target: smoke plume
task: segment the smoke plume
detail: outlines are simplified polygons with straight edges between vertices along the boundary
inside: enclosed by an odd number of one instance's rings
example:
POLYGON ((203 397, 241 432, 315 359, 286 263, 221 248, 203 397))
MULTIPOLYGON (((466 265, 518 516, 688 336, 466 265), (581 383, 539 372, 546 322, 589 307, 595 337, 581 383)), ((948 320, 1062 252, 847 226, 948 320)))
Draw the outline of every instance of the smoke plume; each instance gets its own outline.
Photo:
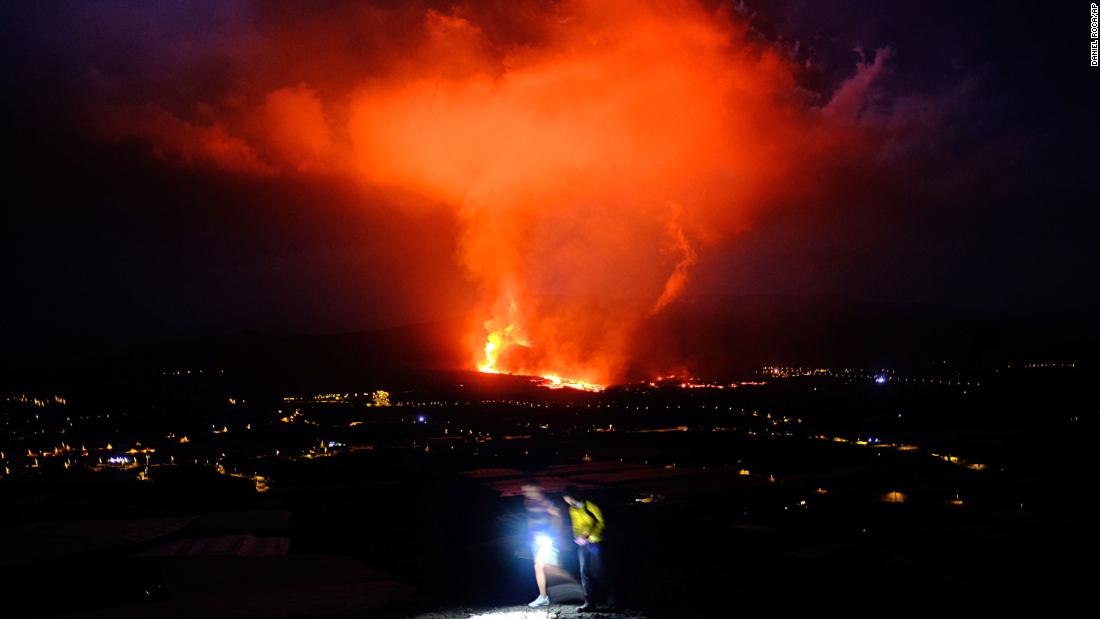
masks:
POLYGON ((442 205, 457 224, 457 257, 478 300, 465 336, 471 368, 603 384, 621 379, 648 321, 691 289, 693 269, 719 244, 733 242, 763 211, 803 208, 829 191, 831 170, 842 161, 865 156, 872 136, 858 121, 861 97, 883 68, 889 52, 881 51, 827 103, 798 86, 799 63, 755 33, 738 13, 692 1, 572 0, 561 3, 528 2, 448 6, 402 5, 395 8, 343 5, 303 17, 273 8, 197 52, 178 71, 180 83, 161 84, 158 97, 133 100, 123 92, 95 106, 92 125, 106 138, 145 141, 155 155, 169 162, 255 176, 292 175, 339 179, 392 194, 395 204, 417 200, 442 205), (188 82, 200 75, 202 88, 188 82))

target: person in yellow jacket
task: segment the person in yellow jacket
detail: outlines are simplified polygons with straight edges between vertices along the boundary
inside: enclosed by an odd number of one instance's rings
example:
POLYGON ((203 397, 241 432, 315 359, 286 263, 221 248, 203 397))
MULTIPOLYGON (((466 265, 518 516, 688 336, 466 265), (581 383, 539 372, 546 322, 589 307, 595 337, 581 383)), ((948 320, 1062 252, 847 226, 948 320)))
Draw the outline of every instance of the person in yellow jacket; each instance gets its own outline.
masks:
POLYGON ((601 554, 605 522, 602 512, 592 501, 585 498, 575 486, 567 486, 562 499, 568 504, 574 539, 577 549, 582 586, 585 598, 585 603, 576 609, 580 612, 587 612, 593 610, 597 598, 595 594, 604 590, 607 584, 601 554))

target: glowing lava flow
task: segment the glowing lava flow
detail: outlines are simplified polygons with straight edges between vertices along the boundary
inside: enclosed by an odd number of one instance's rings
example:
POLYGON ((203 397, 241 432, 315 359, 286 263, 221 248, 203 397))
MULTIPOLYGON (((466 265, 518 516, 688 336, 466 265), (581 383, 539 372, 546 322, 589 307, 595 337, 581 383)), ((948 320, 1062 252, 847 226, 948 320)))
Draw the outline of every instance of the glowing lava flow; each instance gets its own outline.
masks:
MULTIPOLYGON (((478 372, 497 374, 513 374, 497 367, 499 356, 506 347, 514 345, 528 346, 527 340, 517 335, 519 331, 514 324, 510 324, 503 328, 489 333, 484 348, 484 356, 477 366, 478 372)), ((537 376, 531 376, 532 381, 541 386, 552 389, 568 388, 586 391, 600 392, 604 390, 606 386, 576 379, 568 378, 552 373, 548 373, 537 376)))
POLYGON ((579 390, 596 392, 603 391, 606 386, 568 378, 564 378, 554 374, 548 374, 538 377, 536 382, 542 386, 553 389, 570 388, 579 390))

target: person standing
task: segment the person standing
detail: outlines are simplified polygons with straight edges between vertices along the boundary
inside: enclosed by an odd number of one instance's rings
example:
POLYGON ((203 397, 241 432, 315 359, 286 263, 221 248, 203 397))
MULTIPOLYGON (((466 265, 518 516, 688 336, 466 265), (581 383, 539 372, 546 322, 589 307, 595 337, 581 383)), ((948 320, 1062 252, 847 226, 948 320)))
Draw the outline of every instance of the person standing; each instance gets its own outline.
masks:
POLYGON ((577 549, 582 587, 586 601, 576 609, 579 613, 593 611, 598 598, 596 594, 605 592, 607 584, 602 557, 602 543, 605 521, 601 511, 595 503, 583 496, 576 486, 567 486, 562 499, 568 504, 574 539, 577 549))
POLYGON ((528 523, 528 538, 534 562, 534 570, 539 593, 538 597, 527 605, 533 608, 547 606, 550 602, 547 593, 547 567, 557 565, 557 551, 554 544, 557 528, 555 521, 560 522, 560 510, 547 500, 540 487, 534 484, 523 485, 524 505, 528 523))

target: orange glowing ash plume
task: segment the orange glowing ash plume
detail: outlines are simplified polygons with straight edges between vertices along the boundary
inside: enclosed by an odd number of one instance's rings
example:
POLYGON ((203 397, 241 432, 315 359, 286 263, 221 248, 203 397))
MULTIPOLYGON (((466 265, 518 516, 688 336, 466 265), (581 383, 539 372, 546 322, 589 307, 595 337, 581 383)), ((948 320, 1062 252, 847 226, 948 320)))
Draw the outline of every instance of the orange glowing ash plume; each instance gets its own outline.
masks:
POLYGON ((276 85, 264 93, 233 93, 221 103, 203 103, 199 120, 184 121, 165 110, 130 110, 115 116, 112 130, 123 136, 155 135, 159 153, 184 163, 206 161, 241 174, 317 174, 352 178, 405 204, 409 196, 445 207, 457 232, 457 256, 478 299, 466 338, 470 366, 484 372, 540 376, 546 386, 593 389, 622 380, 647 323, 690 289, 694 267, 717 245, 745 229, 756 213, 816 200, 829 162, 861 145, 861 131, 853 121, 861 91, 845 90, 853 105, 822 106, 796 84, 797 64, 754 32, 742 18, 726 9, 710 10, 694 0, 569 0, 560 3, 472 4, 450 10, 372 9, 355 18, 364 40, 380 47, 363 75, 332 77, 367 61, 330 53, 332 36, 316 37, 321 61, 287 55, 282 48, 313 26, 276 32, 267 41, 285 76, 239 82, 276 85), (415 31, 386 49, 390 21, 415 31))
POLYGON ((771 48, 747 41, 746 29, 724 12, 711 13, 692 2, 651 3, 594 1, 570 3, 540 25, 541 44, 496 55, 477 24, 462 17, 428 14, 431 45, 449 50, 445 57, 426 57, 416 71, 400 81, 363 89, 352 108, 351 131, 359 171, 376 182, 410 188, 456 205, 462 227, 461 259, 482 292, 487 318, 471 327, 472 364, 481 371, 546 377, 548 386, 596 386, 619 380, 630 357, 630 344, 647 317, 672 304, 688 285, 691 271, 705 247, 743 227, 749 214, 791 193, 786 176, 819 137, 807 108, 799 104, 791 65, 771 48))

